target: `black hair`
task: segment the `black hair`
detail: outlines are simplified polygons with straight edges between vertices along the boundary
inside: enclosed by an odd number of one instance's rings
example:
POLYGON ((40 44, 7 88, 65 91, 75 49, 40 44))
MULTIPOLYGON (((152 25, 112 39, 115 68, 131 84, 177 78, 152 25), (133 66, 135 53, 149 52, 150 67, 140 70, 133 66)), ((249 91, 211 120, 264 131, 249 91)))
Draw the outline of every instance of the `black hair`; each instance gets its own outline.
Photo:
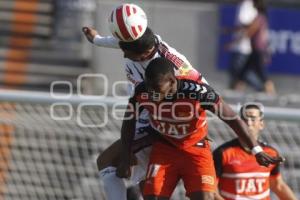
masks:
POLYGON ((266 14, 267 10, 267 8, 265 0, 253 0, 254 6, 258 11, 259 13, 266 14))
POLYGON ((146 81, 150 81, 152 83, 158 83, 161 79, 163 77, 167 74, 173 74, 175 77, 175 73, 174 71, 175 65, 169 60, 165 58, 161 57, 160 57, 152 60, 148 65, 145 71, 145 77, 146 81))
POLYGON ((147 27, 144 34, 138 39, 134 41, 130 42, 119 41, 119 45, 122 50, 125 50, 133 52, 139 54, 143 53, 152 48, 155 46, 155 40, 156 42, 155 36, 151 29, 147 27))
POLYGON ((244 118, 245 112, 248 109, 257 109, 259 111, 259 115, 262 119, 263 117, 263 113, 264 115, 262 104, 253 102, 252 103, 248 103, 242 106, 240 110, 240 114, 241 118, 244 118))

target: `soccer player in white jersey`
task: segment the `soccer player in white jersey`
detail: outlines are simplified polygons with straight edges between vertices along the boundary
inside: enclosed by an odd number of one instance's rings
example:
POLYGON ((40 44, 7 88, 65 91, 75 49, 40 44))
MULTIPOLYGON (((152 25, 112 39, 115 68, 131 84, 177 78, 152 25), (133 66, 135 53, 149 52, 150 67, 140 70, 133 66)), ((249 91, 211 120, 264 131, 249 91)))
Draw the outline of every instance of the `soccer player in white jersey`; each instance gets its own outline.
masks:
MULTIPOLYGON (((202 82, 206 82, 199 72, 195 70, 184 56, 171 47, 158 36, 154 34, 150 28, 147 28, 142 37, 132 42, 126 42, 120 41, 111 36, 103 37, 99 35, 97 31, 89 27, 84 27, 83 31, 87 39, 92 43, 98 46, 110 48, 119 48, 124 52, 125 63, 124 67, 127 78, 130 82, 136 85, 144 80, 144 73, 146 68, 150 61, 158 57, 165 57, 174 63, 176 67, 174 70, 178 76, 188 76, 188 77, 202 82)), ((97 157, 97 162, 100 178, 103 183, 106 196, 108 200, 126 200, 126 189, 124 181, 116 176, 117 167, 120 154, 120 141, 119 139, 97 157)), ((137 159, 130 179, 137 184, 144 179, 148 162, 148 156, 150 152, 152 138, 148 136, 147 129, 149 126, 148 111, 142 110, 136 124, 135 138, 136 144, 134 150, 137 159)))

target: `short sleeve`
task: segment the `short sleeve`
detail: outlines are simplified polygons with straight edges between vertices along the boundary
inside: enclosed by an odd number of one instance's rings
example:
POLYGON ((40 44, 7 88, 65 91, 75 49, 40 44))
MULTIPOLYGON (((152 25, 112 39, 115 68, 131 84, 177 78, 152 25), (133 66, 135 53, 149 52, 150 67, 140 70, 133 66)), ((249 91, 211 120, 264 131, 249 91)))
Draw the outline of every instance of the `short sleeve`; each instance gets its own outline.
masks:
POLYGON ((219 102, 220 98, 219 96, 211 86, 207 84, 203 83, 199 83, 194 81, 188 80, 184 80, 181 82, 181 86, 182 92, 184 92, 190 99, 194 99, 199 101, 202 108, 206 110, 211 110, 212 111, 219 102))
POLYGON ((199 98, 200 103, 202 108, 208 110, 212 110, 219 102, 220 98, 219 94, 217 94, 213 88, 207 84, 201 83, 203 84, 199 84, 205 89, 203 89, 205 92, 200 93, 199 98))
POLYGON ((120 48, 119 45, 119 40, 118 40, 112 36, 109 36, 103 37, 99 35, 96 35, 93 41, 94 44, 98 46, 110 48, 114 48, 118 49, 120 48))

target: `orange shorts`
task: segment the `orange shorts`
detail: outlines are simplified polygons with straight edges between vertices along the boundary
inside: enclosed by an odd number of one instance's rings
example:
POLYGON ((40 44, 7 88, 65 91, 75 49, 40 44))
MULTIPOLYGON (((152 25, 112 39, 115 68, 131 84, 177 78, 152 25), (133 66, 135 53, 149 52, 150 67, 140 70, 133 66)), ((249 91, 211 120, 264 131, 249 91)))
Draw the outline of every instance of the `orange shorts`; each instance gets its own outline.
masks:
POLYGON ((195 145, 183 150, 177 148, 168 144, 160 142, 156 142, 153 146, 148 167, 144 189, 144 195, 153 195, 163 197, 170 197, 180 179, 182 178, 188 197, 190 193, 202 191, 213 192, 216 190, 216 177, 213 159, 208 140, 203 140, 201 145, 195 145))

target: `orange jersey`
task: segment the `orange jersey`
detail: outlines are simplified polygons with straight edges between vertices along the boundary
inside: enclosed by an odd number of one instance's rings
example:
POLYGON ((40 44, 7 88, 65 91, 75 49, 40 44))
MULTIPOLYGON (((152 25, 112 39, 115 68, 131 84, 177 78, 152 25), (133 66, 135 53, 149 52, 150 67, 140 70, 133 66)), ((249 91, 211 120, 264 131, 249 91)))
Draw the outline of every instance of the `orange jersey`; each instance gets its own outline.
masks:
POLYGON ((178 90, 176 94, 160 102, 151 100, 154 98, 153 93, 148 93, 144 83, 142 83, 136 88, 136 92, 133 98, 139 103, 139 106, 142 106, 148 110, 150 114, 150 120, 152 127, 162 134, 169 142, 180 148, 186 148, 195 144, 207 135, 207 125, 205 109, 209 109, 219 102, 219 97, 209 85, 191 80, 178 80, 178 90))
MULTIPOLYGON (((268 167, 260 166, 256 161, 255 156, 250 153, 245 151, 239 143, 238 138, 224 144, 218 148, 214 152, 214 159, 217 176, 219 180, 219 187, 220 193, 225 199, 230 200, 237 199, 241 200, 245 199, 270 200, 270 178, 278 176, 280 174, 279 169, 279 165, 271 165, 268 167)), ((273 148, 264 144, 260 144, 263 148, 266 153, 272 156, 278 156, 277 151, 273 148)))

